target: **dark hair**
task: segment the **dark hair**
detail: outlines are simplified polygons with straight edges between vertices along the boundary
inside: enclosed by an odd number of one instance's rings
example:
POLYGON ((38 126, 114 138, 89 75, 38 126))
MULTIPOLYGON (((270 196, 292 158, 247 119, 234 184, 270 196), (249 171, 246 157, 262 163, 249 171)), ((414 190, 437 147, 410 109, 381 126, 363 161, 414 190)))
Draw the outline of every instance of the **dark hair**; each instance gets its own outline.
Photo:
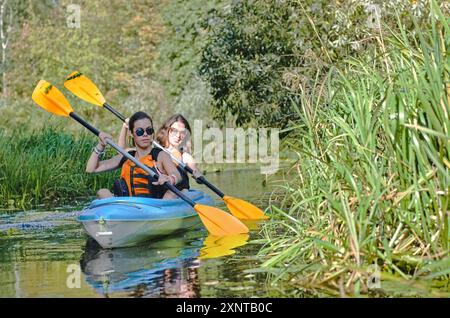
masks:
POLYGON ((130 132, 133 133, 134 127, 135 122, 138 120, 145 119, 149 119, 153 129, 153 122, 150 116, 144 112, 140 111, 139 111, 135 113, 130 117, 128 125, 129 127, 130 132))
POLYGON ((157 140, 162 146, 167 148, 169 146, 169 142, 168 137, 170 127, 176 122, 180 122, 184 124, 187 130, 191 133, 191 129, 189 124, 187 120, 180 114, 176 114, 167 119, 166 121, 159 129, 156 135, 157 140))

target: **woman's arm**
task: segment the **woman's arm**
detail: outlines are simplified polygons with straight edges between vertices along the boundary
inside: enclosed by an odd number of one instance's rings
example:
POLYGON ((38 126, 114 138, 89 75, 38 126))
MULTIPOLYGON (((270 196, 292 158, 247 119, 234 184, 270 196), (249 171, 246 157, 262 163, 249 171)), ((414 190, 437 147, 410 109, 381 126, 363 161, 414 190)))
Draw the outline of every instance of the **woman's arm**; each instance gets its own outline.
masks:
POLYGON ((193 157, 189 153, 185 152, 184 154, 183 152, 183 158, 182 156, 183 161, 187 166, 193 170, 193 175, 195 179, 197 179, 202 176, 201 172, 199 170, 193 157))
POLYGON ((99 160, 100 154, 98 153, 103 153, 105 149, 106 145, 106 138, 111 138, 111 136, 102 132, 99 135, 99 142, 93 151, 87 163, 86 168, 86 173, 95 173, 113 170, 118 168, 122 155, 117 155, 110 159, 101 161, 99 160))
POLYGON ((118 143, 119 147, 123 148, 127 148, 127 135, 129 127, 128 125, 129 119, 130 118, 126 118, 124 123, 123 123, 121 131, 119 136, 118 143))
POLYGON ((109 159, 100 161, 99 159, 99 155, 94 152, 93 152, 87 164, 86 168, 86 172, 89 173, 96 173, 109 171, 117 169, 123 156, 119 154, 109 159))
POLYGON ((176 184, 181 181, 181 176, 178 171, 175 165, 169 155, 162 151, 158 154, 157 163, 158 163, 158 167, 164 175, 160 175, 158 182, 153 184, 162 184, 166 181, 168 181, 172 183, 172 184, 176 184))

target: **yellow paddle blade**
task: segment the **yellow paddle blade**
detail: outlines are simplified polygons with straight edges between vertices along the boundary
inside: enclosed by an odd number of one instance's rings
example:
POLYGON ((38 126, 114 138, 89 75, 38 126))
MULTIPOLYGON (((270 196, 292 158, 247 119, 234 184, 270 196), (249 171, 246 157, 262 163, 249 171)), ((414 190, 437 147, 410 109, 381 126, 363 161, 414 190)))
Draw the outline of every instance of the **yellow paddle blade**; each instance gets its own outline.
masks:
POLYGON ((204 225, 210 234, 217 236, 231 235, 236 234, 244 234, 250 232, 246 225, 231 215, 215 207, 208 206, 199 204, 195 204, 194 208, 198 213, 204 225))
POLYGON ((231 213, 235 216, 240 219, 248 219, 252 220, 261 219, 269 219, 269 217, 265 215, 263 211, 254 205, 246 201, 228 196, 224 196, 223 199, 231 213))
POLYGON ((54 86, 48 82, 43 80, 40 80, 37 85, 33 92, 32 96, 32 100, 41 107, 46 110, 56 115, 68 117, 73 110, 69 103, 62 93, 54 86))
POLYGON ((81 99, 98 106, 103 106, 106 101, 102 94, 95 84, 88 78, 80 72, 76 71, 69 75, 64 83, 64 86, 75 95, 81 99))
POLYGON ((240 246, 246 245, 249 237, 249 234, 235 234, 237 235, 219 236, 221 237, 209 235, 203 242, 204 246, 200 249, 200 255, 199 259, 217 258, 222 256, 231 255, 235 253, 234 249, 240 246))

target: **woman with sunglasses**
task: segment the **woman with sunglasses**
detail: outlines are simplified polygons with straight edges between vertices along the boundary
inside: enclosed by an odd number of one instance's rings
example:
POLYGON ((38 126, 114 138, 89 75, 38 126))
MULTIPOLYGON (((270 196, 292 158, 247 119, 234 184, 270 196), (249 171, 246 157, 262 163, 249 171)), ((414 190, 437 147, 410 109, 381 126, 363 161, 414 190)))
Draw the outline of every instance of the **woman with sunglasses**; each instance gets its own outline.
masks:
MULTIPOLYGON (((187 120, 180 114, 175 114, 168 119, 159 129, 157 133, 157 142, 162 146, 171 152, 171 154, 189 167, 194 171, 193 175, 196 179, 201 176, 194 159, 190 153, 191 143, 191 129, 187 120)), ((182 167, 176 166, 183 180, 178 185, 178 189, 187 191, 190 188, 188 175, 182 167)))
MULTIPOLYGON (((100 161, 100 157, 104 152, 106 145, 106 138, 111 138, 111 136, 103 132, 99 134, 99 141, 87 163, 86 172, 91 173, 95 173, 109 171, 121 168, 121 172, 120 193, 115 194, 122 195, 169 199, 176 198, 176 195, 166 189, 163 185, 166 181, 176 186, 182 179, 175 165, 169 156, 160 149, 153 147, 153 138, 154 132, 152 118, 144 112, 138 112, 129 118, 128 124, 136 149, 128 152, 160 176, 158 181, 151 180, 147 173, 138 167, 130 160, 120 154, 109 159, 100 161)), ((109 189, 100 189, 97 194, 98 198, 105 198, 114 196, 109 189)))

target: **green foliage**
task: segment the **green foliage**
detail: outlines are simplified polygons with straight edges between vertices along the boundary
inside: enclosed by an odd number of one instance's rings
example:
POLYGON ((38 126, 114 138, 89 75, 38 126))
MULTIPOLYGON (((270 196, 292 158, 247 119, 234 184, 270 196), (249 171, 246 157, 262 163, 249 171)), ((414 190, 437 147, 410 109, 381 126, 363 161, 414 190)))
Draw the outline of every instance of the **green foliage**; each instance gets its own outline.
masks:
MULTIPOLYGON (((314 83, 325 76, 332 67, 339 67, 348 56, 365 56, 374 49, 379 48, 378 35, 386 32, 385 27, 395 27, 397 20, 394 12, 398 9, 405 25, 411 25, 411 15, 407 14, 411 9, 410 1, 328 1, 322 0, 294 1, 257 0, 253 1, 235 1, 230 7, 213 9, 207 21, 208 29, 207 43, 203 51, 200 73, 210 83, 213 100, 213 113, 216 119, 223 121, 233 115, 238 126, 252 123, 283 128, 299 119, 294 104, 298 104, 300 94, 311 90, 314 83), (377 24, 372 21, 375 14, 370 8, 374 3, 380 6, 383 29, 377 28, 377 24)), ((420 20, 428 19, 427 8, 419 8, 420 20)))
POLYGON ((302 94, 297 113, 303 120, 289 128, 292 134, 285 144, 298 153, 295 180, 286 185, 286 197, 281 207, 273 206, 272 211, 278 222, 266 226, 268 246, 260 253, 273 255, 263 266, 267 268, 289 268, 289 272, 283 270, 279 278, 294 279, 300 284, 336 287, 339 280, 342 292, 357 293, 370 291, 368 286, 369 266, 377 265, 381 271, 412 280, 429 278, 448 280, 448 273, 435 264, 448 263, 450 248, 449 214, 450 159, 450 92, 449 88, 450 68, 448 53, 450 47, 449 24, 437 7, 433 11, 437 19, 428 25, 416 24, 413 30, 418 41, 412 41, 400 19, 398 29, 380 39, 380 48, 373 51, 370 64, 363 58, 349 58, 343 68, 330 73, 326 81, 316 83, 314 92, 302 94), (285 237, 279 237, 280 228, 285 229, 285 237), (326 90, 333 93, 329 95, 320 94, 326 90), (286 249, 295 244, 298 248, 286 249))
MULTIPOLYGON (((18 31, 11 44, 11 62, 7 74, 8 86, 14 88, 3 102, 14 114, 18 105, 32 105, 30 95, 39 79, 46 79, 61 89, 77 111, 95 123, 101 123, 101 129, 116 129, 121 125, 116 125, 109 115, 92 106, 88 106, 63 89, 63 81, 73 70, 78 70, 89 76, 102 91, 109 103, 125 114, 131 115, 131 111, 144 110, 160 115, 156 111, 158 105, 150 106, 154 99, 148 87, 142 85, 151 79, 153 63, 157 57, 156 48, 159 42, 162 30, 157 9, 159 2, 151 0, 117 1, 85 1, 80 4, 81 15, 80 28, 69 28, 67 24, 67 6, 73 2, 64 0, 56 3, 52 1, 42 2, 29 2, 23 13, 26 17, 17 27, 18 31), (145 93, 135 97, 142 89, 145 93), (87 107, 77 107, 83 104, 87 107)), ((30 121, 28 116, 11 116, 6 118, 14 125, 30 121)), ((9 129, 11 125, 2 127, 9 129)))
POLYGON ((7 135, 3 130, 0 134, 0 197, 3 207, 15 206, 17 208, 25 209, 40 203, 52 204, 61 203, 61 201, 69 202, 76 197, 84 196, 93 196, 98 188, 110 188, 117 173, 106 173, 97 175, 87 174, 85 170, 86 162, 92 152, 94 142, 92 137, 83 134, 77 139, 66 133, 50 128, 42 131, 32 133, 24 132, 20 129, 16 129, 12 135, 7 135))
POLYGON ((223 120, 230 114, 236 116, 236 124, 240 125, 248 123, 260 113, 259 121, 269 125, 286 123, 292 117, 291 102, 281 80, 282 74, 282 69, 293 67, 299 63, 293 57, 295 44, 290 39, 294 27, 290 17, 290 8, 279 2, 260 1, 256 2, 243 1, 233 3, 230 12, 223 10, 214 10, 208 20, 209 30, 209 38, 203 54, 200 72, 209 82, 212 88, 214 117, 223 120))
MULTIPOLYGON (((34 128, 41 128, 48 120, 48 115, 35 108, 30 100, 31 93, 38 80, 43 78, 58 86, 68 98, 75 110, 103 130, 117 131, 119 126, 109 114, 79 100, 62 88, 63 81, 71 71, 79 70, 87 75, 97 84, 109 103, 127 116, 138 110, 150 112, 157 126, 175 112, 183 113, 190 120, 198 118, 209 119, 210 97, 208 86, 197 74, 202 50, 205 43, 206 33, 203 22, 211 8, 223 5, 226 1, 189 1, 167 0, 162 2, 151 0, 80 2, 81 24, 79 29, 67 27, 67 7, 72 1, 60 1, 20 2, 18 18, 11 41, 10 60, 6 75, 7 83, 11 89, 0 105, 6 121, 0 123, 0 127, 6 129, 26 123, 34 128)), ((77 124, 51 118, 52 122, 66 126, 74 133, 80 130, 77 124)))
POLYGON ((166 31, 165 36, 165 40, 159 48, 159 53, 160 57, 158 61, 157 66, 162 74, 164 83, 167 84, 168 93, 172 96, 179 96, 191 78, 196 73, 201 57, 201 52, 205 43, 206 33, 203 22, 207 17, 209 10, 218 6, 222 1, 209 1, 207 2, 199 0, 189 1, 175 0, 169 2, 166 7, 162 10, 162 17, 166 31), (184 9, 180 10, 181 6, 184 9))
POLYGON ((209 88, 206 82, 198 76, 198 71, 204 46, 208 36, 205 23, 209 16, 209 12, 215 8, 225 6, 230 1, 224 0, 205 1, 199 0, 186 1, 178 0, 168 1, 161 12, 161 18, 164 22, 164 40, 158 48, 159 57, 156 64, 157 71, 159 80, 164 88, 165 95, 169 103, 173 106, 173 110, 181 113, 189 120, 200 118, 204 120, 210 118, 210 99, 209 88))

